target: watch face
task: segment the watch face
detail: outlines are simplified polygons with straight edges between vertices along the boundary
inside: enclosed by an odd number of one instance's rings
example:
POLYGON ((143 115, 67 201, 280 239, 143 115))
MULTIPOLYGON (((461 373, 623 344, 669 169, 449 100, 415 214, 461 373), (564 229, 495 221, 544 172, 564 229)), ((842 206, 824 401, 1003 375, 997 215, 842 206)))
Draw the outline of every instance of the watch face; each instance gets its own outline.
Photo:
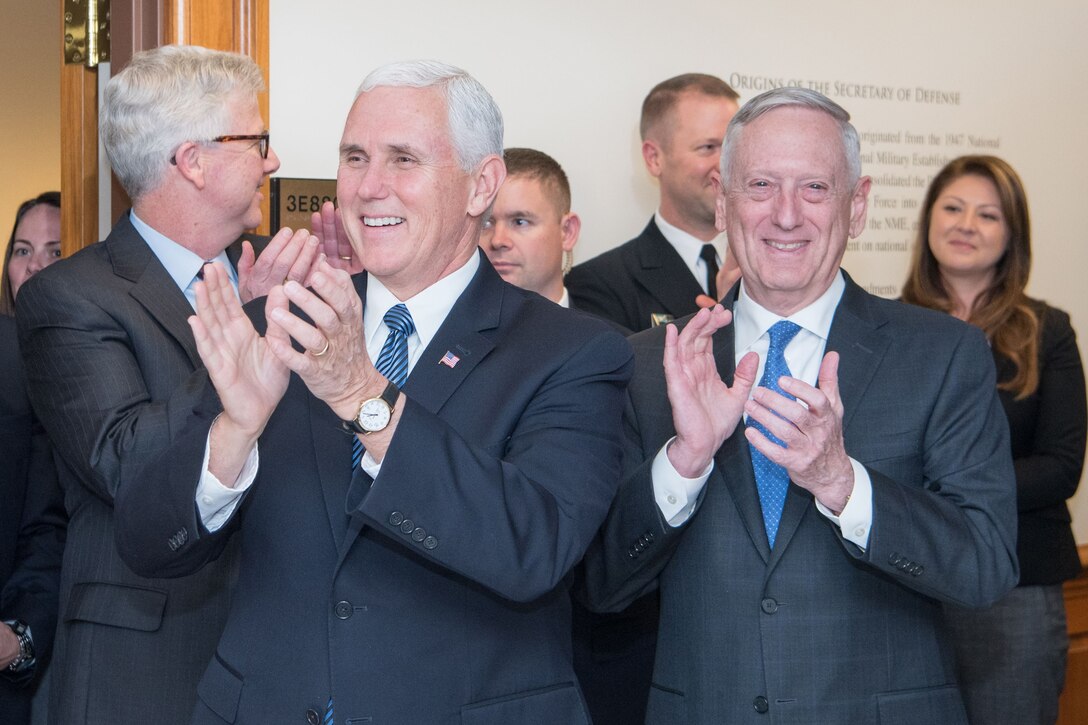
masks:
POLYGON ((387 427, 391 417, 391 411, 389 405, 384 401, 379 398, 374 398, 368 400, 363 403, 358 414, 357 421, 360 427, 369 432, 375 432, 380 431, 387 427))

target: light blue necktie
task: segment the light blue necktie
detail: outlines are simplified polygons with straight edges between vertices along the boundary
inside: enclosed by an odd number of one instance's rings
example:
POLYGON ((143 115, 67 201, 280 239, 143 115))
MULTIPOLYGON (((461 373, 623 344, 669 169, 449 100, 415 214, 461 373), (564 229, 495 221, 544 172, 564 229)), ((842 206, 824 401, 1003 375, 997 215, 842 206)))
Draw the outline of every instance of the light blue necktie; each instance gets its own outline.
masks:
MULTIPOLYGON (((414 323, 407 307, 401 303, 390 308, 384 316, 383 321, 389 329, 389 333, 380 352, 375 366, 377 370, 399 388, 403 387, 408 376, 408 339, 415 329, 414 323)), ((357 435, 353 441, 352 462, 352 470, 358 467, 364 450, 357 435)))
MULTIPOLYGON (((773 548, 787 493, 789 478, 787 471, 781 466, 773 462, 750 444, 751 457, 769 546, 773 548)), ((758 385, 772 390, 791 399, 796 398, 780 388, 778 381, 781 376, 792 376, 784 356, 785 348, 801 329, 798 324, 782 319, 769 329, 770 342, 763 375, 758 385)), ((747 425, 759 431, 776 444, 785 447, 784 443, 753 418, 749 418, 747 425)))

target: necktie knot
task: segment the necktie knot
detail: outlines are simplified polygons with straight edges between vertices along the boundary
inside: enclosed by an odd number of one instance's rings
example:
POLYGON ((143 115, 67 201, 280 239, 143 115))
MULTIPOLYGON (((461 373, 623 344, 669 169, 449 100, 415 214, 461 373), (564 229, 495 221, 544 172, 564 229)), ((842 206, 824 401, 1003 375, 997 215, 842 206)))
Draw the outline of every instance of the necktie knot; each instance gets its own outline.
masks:
POLYGON ((776 352, 779 354, 784 354, 785 347, 789 344, 802 328, 797 324, 788 320, 780 320, 771 327, 768 332, 770 340, 770 347, 768 353, 768 359, 776 352))
POLYGON ((405 305, 403 303, 392 306, 383 317, 383 321, 390 330, 390 334, 399 333, 407 337, 411 335, 415 330, 414 322, 409 311, 405 305))

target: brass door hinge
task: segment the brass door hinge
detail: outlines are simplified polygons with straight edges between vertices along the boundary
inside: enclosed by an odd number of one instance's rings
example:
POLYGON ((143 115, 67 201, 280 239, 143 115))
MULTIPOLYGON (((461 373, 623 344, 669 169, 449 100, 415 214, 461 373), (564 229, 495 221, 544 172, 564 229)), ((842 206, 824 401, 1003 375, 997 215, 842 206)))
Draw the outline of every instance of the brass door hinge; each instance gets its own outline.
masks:
POLYGON ((109 26, 110 8, 110 0, 64 0, 64 46, 65 62, 69 64, 82 64, 90 68, 96 66, 101 62, 108 62, 110 58, 110 30, 109 26))

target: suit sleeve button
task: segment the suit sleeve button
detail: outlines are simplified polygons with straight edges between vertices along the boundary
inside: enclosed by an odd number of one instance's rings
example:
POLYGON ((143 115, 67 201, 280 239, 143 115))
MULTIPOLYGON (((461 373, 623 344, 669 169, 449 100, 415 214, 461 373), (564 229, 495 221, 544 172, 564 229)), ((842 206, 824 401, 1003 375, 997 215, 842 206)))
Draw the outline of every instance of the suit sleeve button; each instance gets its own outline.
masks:
POLYGON ((393 526, 399 526, 404 519, 403 513, 395 511, 390 514, 389 519, 389 523, 393 526))
POLYGON ((413 530, 411 535, 414 542, 420 543, 424 541, 426 537, 426 531, 422 528, 418 527, 413 530))
POLYGON ((413 531, 415 527, 414 522, 410 519, 405 518, 400 524, 400 531, 405 534, 409 534, 413 531))
POLYGON ((436 537, 432 536, 428 536, 423 540, 423 545, 425 549, 432 550, 436 549, 439 543, 436 537))
POLYGON ((761 610, 767 614, 775 614, 778 610, 778 603, 772 598, 764 598, 761 602, 761 610))
POLYGON ((756 697, 753 702, 753 707, 756 712, 762 714, 768 712, 769 708, 769 704, 767 698, 761 695, 756 697))
POLYGON ((350 602, 346 601, 340 601, 335 605, 334 610, 335 616, 340 619, 343 620, 349 619, 353 613, 353 608, 350 602))

